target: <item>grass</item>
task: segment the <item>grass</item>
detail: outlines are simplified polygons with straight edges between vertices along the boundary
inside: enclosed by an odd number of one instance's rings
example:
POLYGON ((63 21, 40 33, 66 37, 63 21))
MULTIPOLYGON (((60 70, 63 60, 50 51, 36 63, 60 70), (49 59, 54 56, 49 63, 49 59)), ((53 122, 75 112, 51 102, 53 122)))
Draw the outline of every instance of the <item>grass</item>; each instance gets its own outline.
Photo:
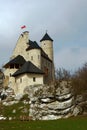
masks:
POLYGON ((3 116, 8 118, 11 117, 16 117, 17 121, 19 119, 20 115, 26 115, 24 116, 29 115, 29 104, 24 104, 21 100, 19 103, 11 105, 12 106, 4 106, 0 107, 0 115, 4 115, 3 116), (22 111, 25 109, 27 109, 27 112, 25 113, 22 111), (13 113, 13 111, 14 110, 17 112, 13 113))
POLYGON ((0 130, 10 130, 8 129, 13 130, 22 130, 20 129, 27 130, 87 130, 87 117, 78 117, 74 118, 62 119, 50 121, 23 121, 23 122, 18 120, 14 121, 0 121, 0 130))
POLYGON ((21 114, 23 116, 24 115, 25 116, 29 115, 29 103, 25 104, 24 105, 24 101, 30 102, 29 101, 29 99, 27 94, 25 94, 20 100, 19 102, 12 105, 6 106, 3 105, 1 101, 0 104, 0 115, 2 115, 8 119, 9 117, 13 117, 11 118, 18 120, 21 114), (15 111, 15 112, 12 111, 16 110, 15 111))

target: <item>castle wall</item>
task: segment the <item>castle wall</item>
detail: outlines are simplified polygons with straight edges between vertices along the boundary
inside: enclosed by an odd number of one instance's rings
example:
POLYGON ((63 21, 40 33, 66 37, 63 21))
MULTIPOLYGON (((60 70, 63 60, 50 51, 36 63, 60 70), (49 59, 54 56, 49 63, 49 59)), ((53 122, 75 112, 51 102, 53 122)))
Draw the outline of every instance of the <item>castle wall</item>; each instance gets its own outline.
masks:
POLYGON ((44 78, 44 83, 51 83, 52 81, 52 62, 51 62, 43 57, 41 59, 41 68, 44 73, 45 73, 44 78))
MULTIPOLYGON (((4 72, 5 77, 8 77, 9 81, 8 79, 8 86, 14 89, 15 79, 16 78, 12 77, 12 74, 16 72, 18 70, 16 68, 10 69, 11 68, 6 68, 4 72)), ((5 87, 5 86, 4 85, 4 87, 5 87)))
POLYGON ((23 93, 24 90, 27 86, 32 85, 43 84, 43 75, 31 74, 24 74, 16 77, 16 81, 15 86, 16 84, 17 88, 15 92, 18 93, 24 94, 23 93))
POLYGON ((41 69, 41 50, 39 49, 33 49, 28 51, 27 50, 27 54, 29 58, 27 59, 29 60, 36 66, 40 69, 41 69))
POLYGON ((12 58, 11 56, 12 59, 17 56, 20 55, 24 57, 25 59, 26 60, 27 60, 27 56, 26 49, 28 46, 28 44, 27 44, 29 40, 28 35, 30 34, 27 32, 23 32, 25 33, 21 34, 17 42, 16 46, 13 51, 12 58))

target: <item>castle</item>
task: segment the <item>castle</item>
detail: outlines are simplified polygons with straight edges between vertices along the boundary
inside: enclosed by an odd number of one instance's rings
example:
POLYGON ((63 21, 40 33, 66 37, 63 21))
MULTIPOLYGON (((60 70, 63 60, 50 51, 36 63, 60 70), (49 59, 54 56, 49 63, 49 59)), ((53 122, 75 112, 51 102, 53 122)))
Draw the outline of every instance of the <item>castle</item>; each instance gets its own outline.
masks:
POLYGON ((40 46, 38 45, 36 41, 31 41, 29 38, 29 33, 30 32, 26 31, 21 34, 13 51, 13 53, 11 57, 9 62, 6 63, 3 67, 5 68, 4 73, 6 79, 7 77, 8 81, 8 86, 14 89, 14 91, 16 94, 19 93, 23 93, 24 90, 26 86, 41 84, 49 84, 54 82, 54 63, 53 46, 53 41, 51 37, 49 36, 47 32, 46 33, 40 41, 40 46))

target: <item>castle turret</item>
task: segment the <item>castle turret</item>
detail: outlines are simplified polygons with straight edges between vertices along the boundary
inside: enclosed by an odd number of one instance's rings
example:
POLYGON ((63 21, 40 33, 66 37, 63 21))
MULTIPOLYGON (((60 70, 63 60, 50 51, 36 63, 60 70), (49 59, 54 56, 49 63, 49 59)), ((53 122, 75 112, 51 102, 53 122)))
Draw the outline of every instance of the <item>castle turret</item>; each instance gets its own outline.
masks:
POLYGON ((42 39, 40 40, 41 44, 41 47, 51 60, 54 61, 53 54, 53 41, 47 33, 46 33, 42 39))

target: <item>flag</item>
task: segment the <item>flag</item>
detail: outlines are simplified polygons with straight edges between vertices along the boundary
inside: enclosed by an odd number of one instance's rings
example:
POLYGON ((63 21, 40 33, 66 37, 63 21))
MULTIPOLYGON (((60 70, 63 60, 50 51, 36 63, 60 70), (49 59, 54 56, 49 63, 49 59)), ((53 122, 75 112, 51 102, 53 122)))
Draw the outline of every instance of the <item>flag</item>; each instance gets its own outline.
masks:
POLYGON ((20 27, 22 28, 20 29, 23 29, 27 27, 24 25, 20 27))

